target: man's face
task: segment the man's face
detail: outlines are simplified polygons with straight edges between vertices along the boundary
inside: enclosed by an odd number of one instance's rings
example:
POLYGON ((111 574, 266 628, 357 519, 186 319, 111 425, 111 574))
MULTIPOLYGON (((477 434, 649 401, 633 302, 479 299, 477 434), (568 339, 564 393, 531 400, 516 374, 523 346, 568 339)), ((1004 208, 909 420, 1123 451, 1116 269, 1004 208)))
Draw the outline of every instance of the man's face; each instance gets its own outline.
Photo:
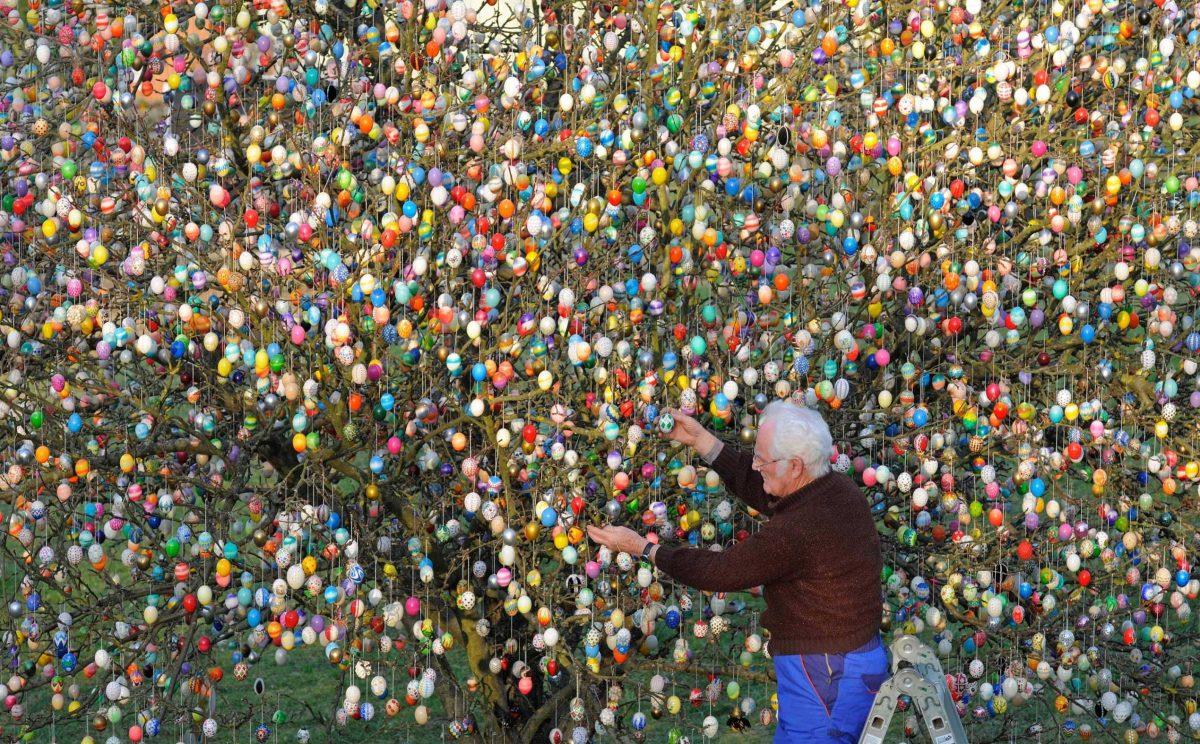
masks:
POLYGON ((769 421, 760 428, 756 441, 752 467, 761 473, 764 490, 767 494, 778 498, 789 494, 794 491, 802 476, 803 466, 799 458, 787 459, 777 459, 772 454, 773 439, 775 434, 773 421, 769 421))

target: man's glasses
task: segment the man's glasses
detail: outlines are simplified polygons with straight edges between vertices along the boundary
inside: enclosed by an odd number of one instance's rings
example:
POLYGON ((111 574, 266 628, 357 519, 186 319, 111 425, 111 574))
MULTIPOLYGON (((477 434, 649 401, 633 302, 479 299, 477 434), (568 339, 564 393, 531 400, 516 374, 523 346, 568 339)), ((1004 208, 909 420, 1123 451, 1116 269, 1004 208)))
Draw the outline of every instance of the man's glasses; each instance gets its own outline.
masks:
POLYGON ((762 460, 756 453, 752 460, 752 466, 757 469, 761 469, 766 466, 774 464, 778 462, 793 459, 788 457, 777 458, 772 460, 766 461, 762 460))

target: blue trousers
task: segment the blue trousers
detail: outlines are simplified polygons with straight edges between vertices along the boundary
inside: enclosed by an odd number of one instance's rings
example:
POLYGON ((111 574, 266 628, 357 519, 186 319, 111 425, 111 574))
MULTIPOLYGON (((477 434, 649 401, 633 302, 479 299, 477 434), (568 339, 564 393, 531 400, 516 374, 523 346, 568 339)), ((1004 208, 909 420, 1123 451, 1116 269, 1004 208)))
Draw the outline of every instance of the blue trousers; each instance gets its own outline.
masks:
POLYGON ((824 744, 856 744, 865 725, 866 719, 880 686, 890 675, 888 652, 877 637, 858 649, 844 654, 815 654, 775 656, 779 718, 773 744, 819 743, 824 744))

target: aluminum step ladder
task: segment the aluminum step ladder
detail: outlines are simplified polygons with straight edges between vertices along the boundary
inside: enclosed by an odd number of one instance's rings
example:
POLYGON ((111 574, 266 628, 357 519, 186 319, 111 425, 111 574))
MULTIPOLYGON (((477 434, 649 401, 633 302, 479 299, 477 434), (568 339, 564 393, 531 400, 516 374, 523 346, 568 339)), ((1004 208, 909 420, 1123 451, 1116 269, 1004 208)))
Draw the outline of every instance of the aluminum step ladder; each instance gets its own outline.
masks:
POLYGON ((892 677, 881 685, 868 716, 859 744, 884 744, 890 724, 898 706, 901 695, 908 695, 919 714, 934 744, 968 744, 967 736, 946 683, 942 668, 933 651, 914 636, 904 634, 891 643, 892 663, 892 677))

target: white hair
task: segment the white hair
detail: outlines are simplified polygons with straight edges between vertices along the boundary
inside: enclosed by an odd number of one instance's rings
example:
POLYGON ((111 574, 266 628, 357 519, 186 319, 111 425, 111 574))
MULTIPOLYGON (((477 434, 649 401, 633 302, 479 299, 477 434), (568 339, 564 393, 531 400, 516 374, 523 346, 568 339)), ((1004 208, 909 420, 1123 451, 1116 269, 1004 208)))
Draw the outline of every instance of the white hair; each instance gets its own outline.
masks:
POLYGON ((829 471, 833 445, 828 425, 817 411, 788 401, 778 400, 767 405, 760 417, 760 429, 768 421, 773 422, 774 428, 771 444, 771 454, 772 458, 789 459, 798 458, 803 461, 806 471, 814 478, 821 477, 829 471))

